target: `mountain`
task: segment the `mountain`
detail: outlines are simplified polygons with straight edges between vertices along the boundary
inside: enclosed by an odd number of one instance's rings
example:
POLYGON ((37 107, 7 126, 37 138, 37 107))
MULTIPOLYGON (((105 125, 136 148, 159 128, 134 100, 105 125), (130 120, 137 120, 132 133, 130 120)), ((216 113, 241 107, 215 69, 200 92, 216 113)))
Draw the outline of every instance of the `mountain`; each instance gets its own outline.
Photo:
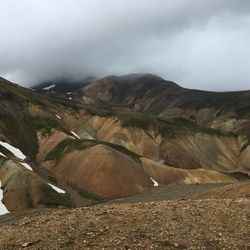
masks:
POLYGON ((99 101, 109 102, 122 104, 131 110, 139 112, 144 112, 156 115, 161 115, 168 118, 181 117, 192 120, 200 124, 217 128, 223 127, 222 130, 235 130, 233 131, 249 130, 249 123, 245 124, 243 119, 249 119, 250 99, 250 91, 228 92, 212 92, 188 89, 183 88, 174 83, 153 75, 131 75, 119 77, 109 77, 98 80, 88 84, 81 89, 80 94, 84 100, 88 98, 94 102, 99 101), (240 120, 241 124, 235 124, 235 120, 240 120))
POLYGON ((31 89, 43 92, 48 90, 52 90, 57 92, 58 93, 65 93, 78 90, 80 88, 84 85, 89 83, 98 78, 94 77, 89 76, 89 77, 82 78, 81 80, 76 80, 70 79, 66 77, 63 77, 48 81, 44 81, 37 84, 34 84, 31 88, 31 89))
MULTIPOLYGON (((175 83, 151 74, 133 74, 119 77, 111 76, 97 80, 79 83, 68 93, 68 85, 62 84, 59 89, 55 88, 38 87, 33 91, 0 78, 0 171, 1 189, 3 194, 2 205, 4 209, 13 212, 34 208, 39 209, 61 207, 77 207, 93 205, 150 191, 155 188, 183 185, 199 184, 206 189, 206 184, 232 183, 232 185, 249 180, 250 168, 250 148, 248 139, 250 135, 250 91, 216 93, 182 88, 175 83)), ((198 190, 191 194, 197 194, 198 190)))

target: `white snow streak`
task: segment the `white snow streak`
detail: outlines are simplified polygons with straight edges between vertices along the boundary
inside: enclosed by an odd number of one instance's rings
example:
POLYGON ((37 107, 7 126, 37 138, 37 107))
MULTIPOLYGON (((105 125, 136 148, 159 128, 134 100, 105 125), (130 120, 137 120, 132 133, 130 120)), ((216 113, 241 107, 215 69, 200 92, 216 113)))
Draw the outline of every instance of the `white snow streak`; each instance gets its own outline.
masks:
POLYGON ((154 180, 154 179, 150 177, 151 181, 152 180, 154 184, 154 186, 159 186, 159 183, 154 180))
POLYGON ((47 87, 43 88, 43 90, 50 90, 54 88, 55 88, 56 85, 54 84, 51 85, 47 87))
POLYGON ((67 193, 65 191, 49 183, 47 184, 50 185, 53 189, 59 193, 67 193))
POLYGON ((33 170, 29 164, 20 162, 21 166, 22 165, 27 169, 31 171, 33 171, 33 170))
MULTIPOLYGON (((26 158, 26 156, 17 148, 5 142, 0 141, 0 145, 1 145, 11 152, 18 158, 22 160, 25 160, 26 158)), ((24 166, 27 169, 31 171, 33 171, 29 164, 22 162, 19 163, 24 166)), ((7 157, 5 155, 0 152, 0 155, 7 157)))
POLYGON ((18 158, 22 160, 24 160, 26 157, 19 149, 5 142, 0 141, 0 145, 1 145, 11 152, 18 158))
POLYGON ((2 156, 6 157, 4 154, 0 152, 0 156, 2 156))
POLYGON ((1 187, 1 180, 0 183, 0 215, 2 215, 10 212, 8 210, 6 207, 3 203, 2 201, 3 197, 3 191, 1 187))
POLYGON ((78 139, 80 139, 80 137, 73 131, 71 131, 71 135, 72 134, 78 139))

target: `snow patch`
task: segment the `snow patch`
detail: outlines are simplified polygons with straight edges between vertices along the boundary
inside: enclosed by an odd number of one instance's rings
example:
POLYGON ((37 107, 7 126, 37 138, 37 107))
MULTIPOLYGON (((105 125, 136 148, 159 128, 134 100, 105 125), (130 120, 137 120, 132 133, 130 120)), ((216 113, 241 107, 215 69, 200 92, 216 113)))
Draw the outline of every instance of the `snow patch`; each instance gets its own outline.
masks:
MULTIPOLYGON (((1 145, 11 152, 12 154, 13 152, 14 156, 18 158, 23 161, 26 159, 26 156, 17 148, 5 142, 0 141, 0 145, 1 145)), ((24 166, 27 169, 31 171, 33 171, 29 164, 28 163, 20 162, 20 164, 24 166)), ((0 155, 4 156, 5 158, 6 156, 0 152, 0 155)))
POLYGON ((70 131, 71 133, 72 134, 73 134, 75 138, 80 139, 80 138, 74 131, 70 131))
POLYGON ((26 157, 19 149, 5 142, 0 141, 0 145, 1 145, 11 152, 18 158, 22 160, 24 160, 26 157))
POLYGON ((154 179, 150 177, 150 178, 153 182, 154 186, 159 186, 159 183, 154 180, 154 179))
POLYGON ((71 97, 67 98, 70 100, 73 98, 71 97))
POLYGON ((33 171, 33 170, 29 164, 20 162, 21 166, 22 165, 27 169, 31 171, 33 171))
POLYGON ((43 88, 43 90, 50 90, 56 87, 56 86, 57 85, 53 84, 47 87, 43 88))
POLYGON ((0 152, 0 156, 7 157, 2 153, 0 152))
POLYGON ((59 193, 67 193, 65 191, 49 183, 47 184, 53 188, 53 189, 59 193))
POLYGON ((62 118, 58 115, 55 116, 59 119, 60 119, 62 118))
POLYGON ((3 203, 2 201, 3 197, 3 191, 1 187, 2 187, 1 184, 1 180, 0 183, 0 215, 2 215, 10 212, 8 210, 6 207, 3 203))

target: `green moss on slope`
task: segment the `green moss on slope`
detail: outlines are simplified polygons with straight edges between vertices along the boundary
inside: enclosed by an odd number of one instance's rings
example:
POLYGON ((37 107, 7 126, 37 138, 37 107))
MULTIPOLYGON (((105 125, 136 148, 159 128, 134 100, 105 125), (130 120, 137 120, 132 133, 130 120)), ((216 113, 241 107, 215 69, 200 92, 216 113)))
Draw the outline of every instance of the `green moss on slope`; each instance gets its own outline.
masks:
POLYGON ((57 206, 74 207, 75 207, 74 203, 71 200, 68 194, 66 194, 58 193, 51 188, 52 187, 47 186, 43 188, 43 192, 44 194, 43 199, 43 203, 44 203, 48 206, 53 206, 51 207, 57 206))
POLYGON ((45 160, 54 160, 59 158, 65 154, 65 153, 69 152, 68 147, 73 143, 73 139, 66 139, 62 141, 57 145, 57 146, 48 153, 45 160))
POLYGON ((31 121, 30 117, 24 113, 24 115, 20 115, 18 114, 14 116, 10 114, 1 113, 0 111, 0 132, 1 132, 17 147, 29 158, 32 160, 35 160, 38 148, 36 134, 31 121))
POLYGON ((103 201, 108 199, 99 196, 84 189, 77 186, 76 184, 72 183, 67 183, 69 186, 78 192, 78 194, 85 198, 95 201, 103 201))
POLYGON ((212 128, 204 127, 206 126, 201 126, 189 120, 182 118, 176 118, 169 121, 173 122, 177 127, 182 128, 187 131, 196 133, 200 133, 217 136, 233 136, 233 134, 231 133, 224 133, 218 130, 212 128))
POLYGON ((66 139, 61 142, 53 149, 48 153, 45 160, 55 160, 59 158, 65 154, 70 152, 75 149, 78 150, 83 150, 89 147, 91 147, 99 144, 100 145, 105 145, 127 155, 135 160, 139 160, 139 155, 131 151, 120 145, 115 144, 104 141, 93 140, 89 140, 85 139, 79 140, 70 139, 66 139))
POLYGON ((61 127, 58 121, 49 117, 41 117, 35 116, 37 117, 32 117, 32 122, 34 127, 37 131, 41 131, 48 134, 50 133, 51 129, 55 128, 59 128, 61 127))
POLYGON ((162 136, 166 138, 174 138, 179 129, 179 131, 184 131, 194 133, 200 133, 217 136, 232 136, 233 134, 228 133, 224 133, 218 130, 202 126, 199 125, 189 120, 181 118, 171 119, 167 119, 161 116, 150 115, 142 113, 123 112, 116 115, 121 120, 122 126, 127 127, 134 127, 142 129, 146 132, 151 128, 156 130, 162 136))
POLYGON ((13 133, 14 135, 18 135, 19 129, 19 125, 18 120, 13 117, 13 116, 6 114, 0 113, 0 130, 2 130, 6 131, 10 133, 13 133))

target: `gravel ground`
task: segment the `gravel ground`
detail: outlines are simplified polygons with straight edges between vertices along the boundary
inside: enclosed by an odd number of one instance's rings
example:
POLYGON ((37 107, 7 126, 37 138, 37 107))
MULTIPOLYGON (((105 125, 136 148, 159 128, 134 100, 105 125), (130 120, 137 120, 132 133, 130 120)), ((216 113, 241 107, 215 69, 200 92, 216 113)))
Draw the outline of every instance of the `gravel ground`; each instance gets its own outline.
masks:
POLYGON ((26 217, 12 224, 1 227, 0 232, 0 249, 250 249, 250 200, 246 199, 240 199, 232 200, 228 199, 222 200, 210 200, 198 200, 168 201, 128 204, 101 205, 83 208, 50 211, 43 214, 26 217))

